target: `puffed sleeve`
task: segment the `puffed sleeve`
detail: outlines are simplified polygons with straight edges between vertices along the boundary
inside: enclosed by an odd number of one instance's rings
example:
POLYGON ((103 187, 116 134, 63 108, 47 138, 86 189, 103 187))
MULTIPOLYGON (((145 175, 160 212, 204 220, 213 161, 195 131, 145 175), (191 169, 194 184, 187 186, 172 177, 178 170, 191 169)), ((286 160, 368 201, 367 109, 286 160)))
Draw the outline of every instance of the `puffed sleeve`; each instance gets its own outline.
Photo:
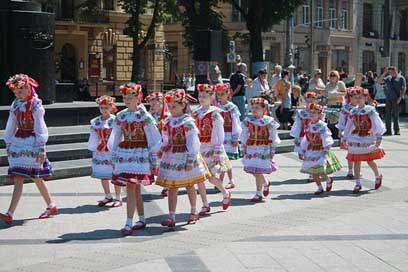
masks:
POLYGON ((162 141, 161 135, 157 127, 156 123, 151 115, 149 114, 145 120, 146 124, 144 128, 144 132, 145 132, 148 144, 149 154, 149 160, 152 165, 158 165, 157 154, 161 147, 162 141))
POLYGON ((374 135, 378 138, 382 137, 382 135, 386 132, 386 128, 379 115, 374 109, 370 114, 370 116, 372 123, 372 130, 374 135))
POLYGON ((35 136, 37 144, 44 146, 48 140, 48 129, 45 123, 44 118, 45 109, 41 106, 37 106, 36 109, 32 111, 34 122, 34 131, 36 135, 37 136, 35 136))
POLYGON ((234 109, 231 114, 232 120, 232 140, 234 141, 238 141, 239 138, 242 131, 242 129, 240 119, 240 114, 238 110, 236 109, 234 109))
POLYGON ((10 111, 6 126, 4 134, 4 140, 6 144, 11 144, 13 138, 16 132, 17 128, 17 121, 16 117, 14 113, 10 111))
POLYGON ((110 151, 115 152, 119 144, 122 140, 123 136, 122 134, 121 121, 118 120, 118 117, 116 117, 116 119, 113 124, 112 126, 112 130, 108 140, 108 147, 110 151))
POLYGON ((301 119, 299 115, 299 113, 297 113, 294 123, 290 131, 290 135, 294 138, 299 140, 301 133, 302 129, 302 123, 301 119))
POLYGON ((337 128, 341 131, 343 131, 344 130, 346 125, 347 119, 348 114, 347 114, 344 109, 340 114, 338 122, 336 125, 337 128))
POLYGON ((242 130, 240 137, 241 142, 243 147, 245 147, 247 145, 248 135, 249 134, 248 129, 248 121, 246 118, 243 123, 242 130))
POLYGON ((320 131, 322 140, 323 147, 326 149, 330 148, 334 143, 334 140, 333 140, 331 131, 329 129, 326 124, 322 125, 322 126, 320 131))
POLYGON ((199 138, 199 132, 196 126, 195 125, 193 119, 191 122, 187 122, 184 126, 185 133, 186 137, 187 157, 187 163, 192 163, 193 161, 197 156, 197 155, 200 151, 200 146, 201 144, 199 138))
POLYGON ((93 152, 97 151, 97 147, 99 143, 99 137, 96 131, 91 127, 90 132, 89 138, 88 141, 88 150, 92 151, 93 152))
POLYGON ((343 133, 343 137, 347 142, 347 138, 351 135, 351 133, 355 128, 354 123, 352 118, 352 114, 351 116, 350 114, 346 121, 345 127, 343 133))
POLYGON ((269 139, 272 143, 271 144, 271 150, 269 150, 273 153, 275 153, 276 148, 281 142, 280 137, 279 139, 278 131, 277 131, 280 125, 279 123, 274 120, 271 120, 268 124, 267 126, 269 131, 269 139))
POLYGON ((224 126, 223 128, 224 121, 221 115, 218 111, 214 111, 212 114, 213 127, 212 130, 211 139, 211 143, 214 147, 215 153, 219 153, 221 152, 221 148, 223 144, 224 140, 224 126))

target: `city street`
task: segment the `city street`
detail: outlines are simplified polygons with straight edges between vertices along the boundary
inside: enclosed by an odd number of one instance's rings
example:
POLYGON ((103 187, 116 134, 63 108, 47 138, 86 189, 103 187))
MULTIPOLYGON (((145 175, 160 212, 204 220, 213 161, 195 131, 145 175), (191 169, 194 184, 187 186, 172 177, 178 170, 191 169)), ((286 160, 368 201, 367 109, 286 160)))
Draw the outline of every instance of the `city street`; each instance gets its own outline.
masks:
MULTIPOLYGON (((26 184, 22 200, 15 215, 16 222, 11 228, 0 222, 1 271, 205 271, 408 271, 408 185, 407 181, 408 157, 408 122, 402 124, 401 136, 384 137, 384 148, 387 154, 378 164, 384 176, 383 188, 374 192, 373 174, 367 165, 363 165, 363 190, 360 195, 352 195, 353 182, 344 178, 347 168, 337 173, 332 193, 314 197, 315 185, 305 183, 305 175, 299 172, 301 163, 294 153, 278 154, 276 158, 281 168, 271 176, 273 183, 270 196, 262 203, 254 204, 249 201, 255 192, 254 178, 243 172, 241 161, 234 161, 234 174, 237 185, 233 192, 232 206, 225 213, 220 206, 221 195, 208 186, 209 198, 212 203, 212 215, 201 219, 197 225, 185 225, 189 210, 187 195, 181 190, 179 197, 176 231, 168 231, 159 225, 167 213, 167 200, 160 196, 160 188, 154 185, 144 188, 145 206, 148 225, 146 230, 134 232, 133 236, 123 238, 119 232, 125 221, 126 206, 113 209, 96 207, 97 201, 103 197, 101 186, 97 180, 87 177, 50 181, 48 185, 59 208, 59 215, 49 220, 34 219, 44 210, 44 204, 34 184, 26 184)), ((13 186, 1 186, 0 191, 0 210, 6 212, 13 186)), ((345 151, 334 148, 345 167, 345 151)))

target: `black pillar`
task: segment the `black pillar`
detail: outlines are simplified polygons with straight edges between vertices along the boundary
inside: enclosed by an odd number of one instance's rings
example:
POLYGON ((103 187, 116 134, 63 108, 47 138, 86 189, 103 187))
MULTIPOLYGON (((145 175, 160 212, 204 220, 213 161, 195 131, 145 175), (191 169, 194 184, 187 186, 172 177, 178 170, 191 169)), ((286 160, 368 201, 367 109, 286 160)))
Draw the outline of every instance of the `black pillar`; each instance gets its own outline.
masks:
POLYGON ((2 0, 0 3, 0 98, 0 104, 5 105, 9 104, 13 98, 12 94, 5 85, 6 80, 11 76, 17 73, 24 73, 29 75, 38 81, 40 85, 37 91, 39 96, 46 105, 55 101, 55 74, 54 51, 54 42, 55 28, 54 13, 49 13, 41 12, 41 5, 33 2, 23 1, 2 0))

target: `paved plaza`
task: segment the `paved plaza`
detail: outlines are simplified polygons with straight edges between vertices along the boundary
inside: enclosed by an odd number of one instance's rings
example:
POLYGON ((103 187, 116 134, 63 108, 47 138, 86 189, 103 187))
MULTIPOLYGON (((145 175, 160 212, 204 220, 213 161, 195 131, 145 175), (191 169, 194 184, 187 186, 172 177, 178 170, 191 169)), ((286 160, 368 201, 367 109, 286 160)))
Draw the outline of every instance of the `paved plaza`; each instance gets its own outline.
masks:
MULTIPOLYGON (((35 219, 44 209, 44 205, 33 183, 25 185, 24 195, 15 215, 15 226, 9 227, 0 222, 0 271, 212 271, 404 271, 408 271, 408 124, 404 122, 401 136, 384 137, 384 146, 387 156, 378 163, 384 176, 384 186, 378 191, 373 190, 373 175, 366 164, 363 168, 363 192, 359 195, 352 195, 353 182, 344 178, 347 169, 337 173, 332 193, 314 197, 315 185, 305 183, 305 176, 299 172, 301 163, 294 153, 278 154, 276 158, 281 168, 271 176, 273 183, 271 194, 264 203, 254 204, 249 201, 254 193, 254 179, 243 171, 241 161, 233 162, 237 187, 233 192, 232 207, 224 213, 220 205, 221 196, 208 185, 209 198, 212 203, 212 215, 201 219, 197 225, 184 225, 190 209, 185 191, 180 192, 176 231, 168 231, 159 225, 167 213, 167 200, 160 196, 160 188, 154 185, 144 188, 145 205, 148 228, 124 239, 118 231, 125 223, 125 206, 116 209, 100 208, 94 204, 103 197, 99 182, 89 177, 50 181, 48 185, 60 209, 57 217, 43 221, 35 219)), ((1 186, 0 191, 0 210, 6 211, 13 190, 12 186, 1 186)), ((346 166, 345 151, 335 148, 336 153, 346 166)))

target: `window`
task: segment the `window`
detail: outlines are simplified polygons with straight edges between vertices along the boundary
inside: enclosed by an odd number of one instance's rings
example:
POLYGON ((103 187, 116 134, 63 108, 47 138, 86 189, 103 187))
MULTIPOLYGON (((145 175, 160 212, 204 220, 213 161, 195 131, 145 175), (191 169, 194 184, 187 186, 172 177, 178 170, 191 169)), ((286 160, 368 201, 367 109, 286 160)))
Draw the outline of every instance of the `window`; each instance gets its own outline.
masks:
MULTIPOLYGON (((232 13, 231 16, 231 21, 234 22, 243 22, 245 21, 242 15, 239 10, 234 7, 235 6, 231 4, 232 13)), ((244 10, 248 9, 247 8, 245 5, 245 2, 247 1, 239 0, 237 1, 236 1, 240 7, 244 10)))
POLYGON ((116 71, 115 70, 116 65, 115 64, 116 47, 114 47, 109 50, 104 50, 103 55, 103 67, 105 71, 105 80, 111 81, 115 80, 116 71))
POLYGON ((349 63, 349 55, 347 50, 340 49, 342 50, 334 50, 332 51, 331 68, 333 70, 342 71, 346 71, 344 72, 348 73, 349 63))
POLYGON ((348 1, 344 1, 342 2, 341 17, 341 27, 344 31, 345 30, 349 29, 349 12, 348 1))
POLYGON ((323 27, 323 20, 324 16, 323 6, 322 0, 318 0, 317 2, 316 11, 316 19, 315 26, 318 27, 323 27))
POLYGON ((366 3, 364 3, 363 10, 363 35, 366 36, 370 35, 370 31, 371 33, 374 31, 373 26, 373 8, 372 4, 366 3))
POLYGON ((336 8, 336 4, 334 0, 330 0, 329 5, 329 28, 333 29, 337 27, 337 19, 336 8))
POLYGON ((309 24, 310 20, 310 6, 307 4, 306 3, 307 2, 306 0, 304 5, 303 4, 302 11, 302 24, 309 24))
POLYGON ((114 0, 104 0, 104 9, 107 10, 115 10, 114 4, 114 0))
POLYGON ((375 59, 375 55, 373 51, 363 51, 363 71, 362 71, 364 74, 369 71, 377 71, 377 69, 375 59))

